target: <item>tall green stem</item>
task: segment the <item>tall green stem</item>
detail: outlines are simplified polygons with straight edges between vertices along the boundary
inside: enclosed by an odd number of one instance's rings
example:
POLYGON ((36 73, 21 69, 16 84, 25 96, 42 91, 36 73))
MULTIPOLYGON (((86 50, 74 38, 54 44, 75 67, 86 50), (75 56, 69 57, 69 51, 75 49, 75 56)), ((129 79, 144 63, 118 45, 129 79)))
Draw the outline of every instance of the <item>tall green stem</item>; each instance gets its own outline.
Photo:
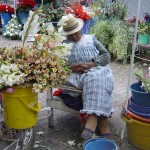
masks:
POLYGON ((35 15, 41 12, 43 5, 43 0, 42 1, 41 6, 34 12, 32 16, 30 21, 29 22, 28 26, 25 32, 23 40, 23 47, 24 47, 27 37, 28 37, 30 28, 31 28, 32 22, 34 19, 35 15))

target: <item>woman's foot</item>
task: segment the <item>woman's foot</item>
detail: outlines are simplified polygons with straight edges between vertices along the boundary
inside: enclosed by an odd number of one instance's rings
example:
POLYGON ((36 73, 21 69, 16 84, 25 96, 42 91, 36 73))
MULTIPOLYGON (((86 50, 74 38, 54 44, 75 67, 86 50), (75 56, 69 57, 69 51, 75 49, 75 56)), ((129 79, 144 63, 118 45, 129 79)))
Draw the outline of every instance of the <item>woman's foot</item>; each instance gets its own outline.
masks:
POLYGON ((92 138, 94 135, 94 131, 90 130, 92 129, 86 128, 82 131, 81 136, 81 138, 85 140, 92 138))

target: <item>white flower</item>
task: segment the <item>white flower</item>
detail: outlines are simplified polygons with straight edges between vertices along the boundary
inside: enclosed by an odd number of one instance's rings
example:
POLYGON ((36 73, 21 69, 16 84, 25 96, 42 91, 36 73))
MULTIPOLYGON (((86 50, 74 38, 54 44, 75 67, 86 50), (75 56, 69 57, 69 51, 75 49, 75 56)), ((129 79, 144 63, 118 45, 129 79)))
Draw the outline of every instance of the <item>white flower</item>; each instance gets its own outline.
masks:
POLYGON ((37 148, 39 147, 39 144, 33 144, 35 145, 32 147, 37 148))
POLYGON ((58 29, 58 33, 64 32, 63 31, 63 27, 61 27, 58 29))
POLYGON ((38 50, 42 50, 43 48, 43 44, 38 44, 38 50))
MULTIPOLYGON (((35 34, 40 30, 39 25, 38 18, 39 20, 39 15, 35 15, 31 25, 30 27, 29 34, 34 35, 35 34)), ((31 20, 34 13, 34 12, 30 10, 29 12, 29 16, 26 22, 25 22, 23 31, 20 32, 20 36, 22 36, 22 40, 24 40, 24 35, 26 32, 29 26, 30 20, 31 20)))
POLYGON ((46 30, 48 31, 48 35, 49 33, 50 35, 54 33, 54 29, 55 30, 53 25, 52 22, 50 22, 47 27, 46 30))
POLYGON ((10 67, 12 70, 13 71, 18 71, 18 68, 16 64, 11 64, 10 67))
POLYGON ((66 37, 59 34, 60 33, 55 32, 54 35, 55 41, 58 43, 62 43, 63 41, 64 39, 65 41, 66 37))
POLYGON ((5 86, 12 86, 14 84, 14 80, 10 77, 8 76, 6 83, 5 81, 5 86))
POLYGON ((10 67, 4 64, 2 64, 0 70, 1 71, 6 73, 10 73, 10 67))
POLYGON ((41 131, 36 133, 37 135, 41 135, 45 133, 41 131))
POLYGON ((8 75, 6 74, 4 74, 0 79, 0 83, 5 83, 7 80, 8 75))
POLYGON ((75 145, 75 143, 76 145, 75 140, 71 140, 73 141, 68 141, 68 144, 71 146, 75 145))
POLYGON ((63 16, 62 17, 58 23, 58 26, 64 26, 66 22, 67 21, 75 17, 71 14, 67 14, 69 15, 63 16))

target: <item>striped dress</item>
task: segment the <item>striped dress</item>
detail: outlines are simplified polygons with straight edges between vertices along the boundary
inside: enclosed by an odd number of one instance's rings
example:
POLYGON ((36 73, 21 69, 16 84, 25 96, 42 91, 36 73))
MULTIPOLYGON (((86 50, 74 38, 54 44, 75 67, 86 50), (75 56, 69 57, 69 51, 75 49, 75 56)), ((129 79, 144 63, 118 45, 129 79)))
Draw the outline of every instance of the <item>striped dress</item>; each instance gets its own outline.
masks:
MULTIPOLYGON (((111 116, 112 112, 112 104, 113 94, 114 82, 112 73, 108 65, 107 66, 103 66, 97 65, 97 66, 90 69, 84 73, 82 74, 74 73, 68 78, 66 83, 67 85, 76 87, 83 90, 83 108, 80 113, 95 114, 98 116, 104 116, 108 117, 111 116)), ((94 42, 94 36, 92 35, 84 35, 82 39, 78 42, 74 43, 70 56, 68 58, 70 63, 75 63, 92 62, 94 57, 95 58, 100 55, 100 51, 95 47, 94 42)), ((76 96, 80 93, 74 93, 76 92, 70 93, 72 92, 68 93, 72 96, 76 96)), ((65 92, 67 91, 62 91, 65 92)))

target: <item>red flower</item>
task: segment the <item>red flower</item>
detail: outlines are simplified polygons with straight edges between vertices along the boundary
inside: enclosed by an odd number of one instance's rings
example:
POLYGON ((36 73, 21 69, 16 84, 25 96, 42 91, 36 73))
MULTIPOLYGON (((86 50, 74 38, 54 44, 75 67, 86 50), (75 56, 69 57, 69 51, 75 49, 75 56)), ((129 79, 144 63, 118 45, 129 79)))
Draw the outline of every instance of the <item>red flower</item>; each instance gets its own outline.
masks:
POLYGON ((0 13, 9 12, 7 13, 13 14, 14 12, 14 8, 9 5, 5 4, 0 4, 0 13))
POLYGON ((75 17, 80 18, 85 21, 90 19, 90 15, 86 12, 84 10, 82 6, 79 2, 72 2, 69 7, 64 8, 64 9, 66 13, 67 14, 72 13, 75 17))
POLYGON ((17 7, 18 12, 19 11, 23 11, 28 12, 28 11, 33 9, 36 5, 35 1, 33 0, 18 0, 17 7))

